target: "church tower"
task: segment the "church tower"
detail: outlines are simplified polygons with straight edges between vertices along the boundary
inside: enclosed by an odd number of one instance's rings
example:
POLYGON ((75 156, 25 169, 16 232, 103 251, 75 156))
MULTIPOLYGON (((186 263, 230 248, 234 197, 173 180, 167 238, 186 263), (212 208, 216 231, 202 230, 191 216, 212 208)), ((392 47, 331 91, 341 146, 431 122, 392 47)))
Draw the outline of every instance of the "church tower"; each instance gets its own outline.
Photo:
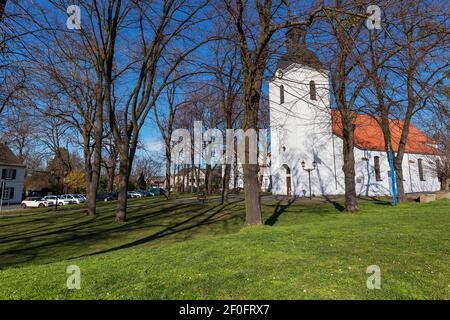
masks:
POLYGON ((276 195, 309 196, 309 185, 308 172, 303 169, 302 162, 304 162, 306 168, 313 168, 313 162, 317 165, 311 173, 311 193, 317 195, 337 193, 335 159, 334 159, 328 72, 325 66, 314 52, 308 50, 305 40, 305 33, 301 28, 297 27, 289 30, 286 35, 286 42, 287 52, 280 58, 274 76, 269 83, 271 156, 272 193, 276 195))

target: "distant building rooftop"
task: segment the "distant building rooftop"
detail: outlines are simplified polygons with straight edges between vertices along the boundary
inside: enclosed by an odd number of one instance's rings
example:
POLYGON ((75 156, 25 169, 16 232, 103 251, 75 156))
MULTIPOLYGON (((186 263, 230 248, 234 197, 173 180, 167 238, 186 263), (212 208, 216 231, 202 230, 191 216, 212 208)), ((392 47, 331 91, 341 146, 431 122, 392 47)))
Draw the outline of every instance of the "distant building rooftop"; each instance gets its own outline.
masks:
POLYGON ((22 162, 17 158, 11 150, 5 143, 1 142, 0 143, 0 165, 19 166, 24 166, 22 162))

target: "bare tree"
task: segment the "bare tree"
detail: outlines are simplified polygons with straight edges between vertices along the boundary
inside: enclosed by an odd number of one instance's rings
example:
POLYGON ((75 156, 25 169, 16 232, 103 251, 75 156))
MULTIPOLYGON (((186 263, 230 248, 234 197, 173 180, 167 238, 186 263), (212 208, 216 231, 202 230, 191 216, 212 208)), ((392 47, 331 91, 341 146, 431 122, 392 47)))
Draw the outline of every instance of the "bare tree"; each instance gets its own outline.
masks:
MULTIPOLYGON (((343 153, 343 167, 345 187, 345 210, 348 212, 353 212, 358 210, 355 180, 355 159, 354 155, 355 141, 354 135, 355 127, 355 118, 360 111, 362 106, 358 103, 358 99, 368 82, 369 75, 361 73, 358 67, 362 64, 367 47, 360 48, 361 44, 360 39, 365 28, 364 26, 366 21, 362 19, 355 19, 355 16, 349 15, 336 15, 327 13, 329 25, 331 28, 332 46, 331 63, 331 70, 330 75, 333 94, 337 110, 339 115, 339 119, 334 119, 342 129, 343 153)), ((353 2, 347 2, 336 0, 336 8, 350 12, 363 12, 366 7, 363 2, 359 2, 355 6, 353 2)))
POLYGON ((112 63, 105 67, 105 102, 109 123, 119 151, 119 166, 120 188, 118 205, 116 217, 116 221, 122 221, 126 220, 127 194, 127 187, 133 160, 136 152, 140 132, 150 111, 154 106, 167 85, 186 77, 186 75, 174 76, 175 72, 187 57, 210 39, 205 39, 193 43, 186 48, 179 47, 174 50, 170 51, 171 45, 178 39, 183 38, 188 30, 202 20, 197 17, 206 6, 208 1, 190 4, 185 1, 171 0, 166 0, 162 4, 145 1, 134 4, 136 11, 137 32, 139 33, 139 47, 134 54, 138 57, 138 65, 136 69, 136 79, 132 84, 126 99, 119 109, 113 105, 113 85, 118 74, 112 63))
MULTIPOLYGON (((242 79, 241 78, 241 69, 239 63, 239 53, 237 48, 230 45, 229 41, 221 41, 213 48, 214 52, 214 64, 208 67, 211 71, 213 75, 213 79, 212 86, 214 91, 216 91, 217 103, 220 107, 221 113, 222 126, 224 130, 229 129, 233 129, 240 118, 241 113, 239 111, 238 104, 240 101, 242 79)), ((228 202, 231 176, 231 162, 229 158, 225 165, 222 180, 221 200, 223 204, 228 202)))
MULTIPOLYGON (((448 16, 446 7, 435 6, 431 7, 425 7, 421 4, 402 1, 403 5, 400 6, 400 10, 396 9, 394 14, 397 15, 398 28, 391 33, 397 39, 396 44, 401 47, 397 60, 397 66, 390 68, 395 75, 395 81, 401 81, 406 91, 406 95, 401 93, 400 102, 387 96, 388 100, 395 108, 394 115, 401 120, 403 124, 398 149, 393 160, 397 178, 398 197, 400 201, 405 200, 405 192, 403 184, 403 174, 402 165, 411 122, 414 116, 426 107, 430 98, 436 93, 435 87, 438 82, 445 77, 444 71, 449 67, 448 59, 445 55, 449 48, 449 36, 447 28, 448 16)), ((382 126, 385 137, 390 138, 389 126, 382 126)), ((385 117, 386 113, 381 114, 385 117)))
POLYGON ((111 134, 108 134, 108 130, 105 130, 106 133, 103 142, 102 163, 103 169, 104 167, 106 172, 107 178, 107 188, 108 192, 114 192, 114 184, 117 171, 118 159, 118 151, 111 134))
MULTIPOLYGON (((54 100, 43 111, 48 117, 59 118, 66 124, 74 129, 81 137, 86 175, 87 212, 91 215, 96 214, 96 197, 100 176, 104 119, 105 69, 113 63, 116 32, 127 13, 127 8, 122 9, 122 0, 97 0, 95 1, 82 1, 77 4, 82 7, 88 22, 78 31, 70 32, 54 26, 59 22, 45 19, 39 24, 47 26, 47 31, 42 35, 48 41, 40 51, 42 44, 35 46, 35 50, 42 53, 32 60, 39 77, 43 99, 54 100)), ((65 1, 52 1, 52 8, 65 13, 69 3, 65 1)), ((46 9, 41 7, 41 12, 45 15, 46 9)))
POLYGON ((186 101, 176 101, 176 95, 178 84, 177 82, 173 82, 165 88, 165 90, 167 105, 164 111, 156 103, 153 110, 154 112, 154 118, 164 144, 165 166, 166 188, 165 196, 169 199, 170 197, 172 154, 172 134, 174 129, 175 119, 179 109, 186 101))

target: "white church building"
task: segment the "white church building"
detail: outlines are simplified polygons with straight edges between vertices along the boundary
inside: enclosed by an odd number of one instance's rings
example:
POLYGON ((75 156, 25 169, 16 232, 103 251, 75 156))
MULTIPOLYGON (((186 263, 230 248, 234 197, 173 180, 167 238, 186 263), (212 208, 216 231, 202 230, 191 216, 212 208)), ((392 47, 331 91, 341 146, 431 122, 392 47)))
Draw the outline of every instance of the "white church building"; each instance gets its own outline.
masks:
MULTIPOLYGON (((288 42, 288 51, 279 61, 275 75, 269 83, 271 161, 271 190, 274 195, 309 196, 309 182, 307 168, 311 169, 311 194, 316 196, 344 194, 344 183, 342 147, 342 131, 339 124, 339 113, 330 108, 330 88, 328 71, 314 52, 307 50, 305 43, 301 43, 299 31, 291 31, 288 42)), ((357 194, 366 196, 391 195, 390 169, 384 146, 383 134, 375 119, 367 115, 357 115, 355 122, 355 165, 357 194)), ((404 187, 406 192, 436 191, 441 187, 432 167, 436 150, 425 134, 411 125, 403 163, 404 187)), ((392 143, 395 152, 398 145, 402 123, 391 119, 392 143)))

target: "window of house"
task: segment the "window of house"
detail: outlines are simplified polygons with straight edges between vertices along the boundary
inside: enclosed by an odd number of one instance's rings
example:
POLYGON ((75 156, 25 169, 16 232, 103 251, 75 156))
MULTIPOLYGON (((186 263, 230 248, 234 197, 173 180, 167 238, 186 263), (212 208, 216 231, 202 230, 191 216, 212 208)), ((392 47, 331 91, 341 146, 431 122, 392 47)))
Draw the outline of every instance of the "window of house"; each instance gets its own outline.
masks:
POLYGON ((425 181, 424 174, 423 165, 423 161, 422 159, 418 159, 418 166, 419 174, 419 178, 421 181, 425 181))
POLYGON ((381 180, 380 164, 380 160, 379 156, 375 156, 374 159, 374 165, 376 181, 381 181, 382 179, 381 180))
POLYGON ((312 79, 309 84, 310 88, 310 99, 313 100, 317 100, 316 95, 316 86, 314 81, 312 79))
POLYGON ((280 88, 280 104, 283 104, 284 102, 284 85, 281 85, 280 88))
POLYGON ((2 173, 1 178, 4 179, 8 180, 12 180, 16 178, 16 170, 14 169, 2 169, 2 173))
POLYGON ((13 198, 14 198, 14 188, 12 187, 7 187, 3 190, 0 189, 0 197, 2 193, 3 195, 3 200, 9 200, 13 198))

